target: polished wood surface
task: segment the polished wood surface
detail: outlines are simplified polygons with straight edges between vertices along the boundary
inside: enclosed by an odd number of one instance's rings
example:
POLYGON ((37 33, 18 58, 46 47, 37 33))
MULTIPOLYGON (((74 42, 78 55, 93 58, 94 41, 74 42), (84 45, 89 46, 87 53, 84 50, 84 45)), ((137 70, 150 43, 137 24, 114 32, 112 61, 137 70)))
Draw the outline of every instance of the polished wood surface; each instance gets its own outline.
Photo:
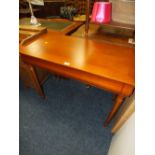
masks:
POLYGON ((129 118, 134 112, 135 110, 135 93, 133 93, 133 95, 126 99, 124 104, 122 108, 121 107, 121 111, 119 111, 119 115, 117 115, 117 118, 115 122, 113 128, 112 126, 112 131, 110 131, 114 134, 118 131, 129 118))
MULTIPOLYGON (((44 22, 48 22, 52 24, 52 22, 64 23, 70 23, 65 28, 57 30, 51 28, 47 30, 47 28, 42 25, 38 26, 36 26, 30 25, 30 19, 28 18, 24 18, 20 19, 19 32, 19 41, 20 45, 24 45, 31 41, 35 40, 36 39, 40 36, 48 31, 52 33, 54 35, 58 34, 65 35, 70 33, 80 26, 83 23, 81 22, 72 22, 65 19, 38 19, 40 23, 44 22)), ((19 65, 20 75, 20 79, 22 80, 25 87, 29 87, 34 88, 39 95, 43 97, 45 97, 44 92, 42 88, 42 85, 47 78, 48 76, 48 72, 45 70, 39 67, 34 66, 30 64, 25 63, 21 57, 20 58, 19 65)))
MULTIPOLYGON (((96 23, 94 24, 101 25, 105 25, 116 28, 125 29, 134 31, 135 29, 135 25, 133 24, 129 24, 116 22, 114 21, 110 21, 109 23, 99 24, 100 23, 96 23)), ((92 21, 91 23, 93 23, 92 21)))
POLYGON ((35 89, 38 94, 43 97, 45 97, 44 90, 43 92, 42 85, 48 77, 48 73, 47 71, 40 68, 41 67, 36 67, 30 64, 28 64, 24 62, 23 61, 20 56, 19 61, 20 59, 19 64, 19 76, 22 82, 26 88, 31 88, 35 89))
POLYGON ((125 47, 121 46, 102 43, 82 38, 79 38, 57 34, 50 32, 46 33, 41 36, 36 40, 32 42, 30 42, 26 45, 20 46, 20 53, 24 61, 29 64, 35 65, 48 70, 52 72, 57 73, 64 76, 76 79, 91 85, 114 92, 114 93, 118 94, 116 101, 109 115, 105 122, 105 125, 109 124, 112 119, 115 115, 122 103, 122 101, 125 97, 130 96, 133 91, 134 87, 134 48, 130 47, 125 47))
MULTIPOLYGON (((20 78, 22 81, 25 87, 29 87, 34 88, 39 95, 43 97, 45 97, 44 90, 43 92, 42 85, 47 78, 48 77, 48 73, 47 71, 42 69, 38 67, 35 67, 30 64, 26 64, 25 61, 24 63, 21 57, 19 57, 19 74, 20 78)), ((30 41, 32 41, 41 35, 47 32, 47 31, 46 27, 38 27, 30 25, 20 25, 19 28, 19 41, 20 45, 23 45, 30 41)))
POLYGON ((126 98, 122 95, 118 95, 116 98, 116 101, 115 101, 111 111, 111 113, 109 113, 109 114, 106 121, 105 120, 104 126, 107 126, 118 110, 123 102, 123 99, 126 98))
MULTIPOLYGON (((74 31, 79 27, 84 24, 82 23, 84 22, 78 22, 70 21, 66 19, 57 18, 51 19, 49 19, 37 18, 38 22, 42 23, 43 22, 50 22, 48 23, 56 22, 62 24, 60 23, 64 24, 62 23, 67 23, 69 22, 70 24, 64 28, 60 29, 57 29, 57 30, 53 28, 54 29, 50 29, 47 27, 45 28, 49 29, 47 30, 52 32, 55 33, 60 33, 65 34, 65 35, 70 33, 74 31)), ((32 29, 37 29, 37 27, 39 31, 40 30, 45 27, 43 26, 44 24, 40 26, 36 27, 37 26, 31 26, 29 20, 30 22, 30 18, 21 18, 20 20, 20 24, 19 28, 22 29, 20 28, 24 26, 22 25, 29 27, 35 27, 32 29)))
POLYGON ((21 46, 21 54, 24 55, 39 59, 43 59, 45 61, 50 62, 61 65, 70 68, 75 69, 105 78, 120 82, 134 86, 134 48, 125 47, 96 42, 91 40, 67 36, 55 35, 54 36, 50 33, 43 35, 39 38, 26 46, 21 46), (66 66, 65 62, 70 64, 66 66))
POLYGON ((30 41, 31 40, 32 40, 47 32, 47 28, 45 27, 40 27, 42 26, 38 27, 30 25, 20 25, 19 28, 19 38, 20 44, 24 44, 30 41))
POLYGON ((85 36, 88 36, 89 26, 89 19, 90 5, 90 0, 86 0, 86 15, 85 28, 85 36))
MULTIPOLYGON (((89 26, 89 31, 88 36, 89 40, 95 40, 95 41, 107 43, 117 45, 130 47, 134 47, 134 45, 130 43, 129 42, 129 38, 133 38, 134 39, 133 33, 132 29, 130 32, 130 30, 118 28, 112 27, 108 25, 102 25, 94 24, 90 23, 89 26)), ((86 26, 82 25, 73 33, 70 35, 73 36, 83 38, 85 37, 84 33, 85 31, 85 27, 86 26)))

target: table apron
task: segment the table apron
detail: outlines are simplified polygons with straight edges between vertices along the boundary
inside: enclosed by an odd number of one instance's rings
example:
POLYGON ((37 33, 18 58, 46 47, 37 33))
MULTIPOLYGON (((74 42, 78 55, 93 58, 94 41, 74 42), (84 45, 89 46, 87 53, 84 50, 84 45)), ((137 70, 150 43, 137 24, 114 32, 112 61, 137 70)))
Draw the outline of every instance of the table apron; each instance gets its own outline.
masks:
POLYGON ((76 69, 63 65, 58 64, 51 62, 46 61, 41 59, 39 59, 21 54, 21 57, 25 63, 26 63, 40 67, 49 71, 53 73, 55 73, 61 75, 65 77, 72 78, 80 81, 93 86, 106 90, 120 95, 120 94, 126 97, 131 95, 134 89, 134 86, 117 81, 103 77, 90 73, 76 69))

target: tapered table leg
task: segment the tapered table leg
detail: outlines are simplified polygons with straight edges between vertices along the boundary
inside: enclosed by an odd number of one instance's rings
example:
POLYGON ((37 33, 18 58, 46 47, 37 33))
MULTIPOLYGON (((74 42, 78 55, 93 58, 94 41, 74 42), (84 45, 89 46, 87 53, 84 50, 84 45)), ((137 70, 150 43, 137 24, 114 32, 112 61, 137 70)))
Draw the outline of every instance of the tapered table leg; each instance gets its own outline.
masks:
POLYGON ((117 95, 115 93, 112 98, 113 102, 114 100, 114 103, 117 97, 117 95))
POLYGON ((35 70, 33 66, 31 65, 29 65, 29 67, 31 74, 34 85, 34 87, 37 92, 41 97, 45 98, 45 95, 42 88, 41 87, 40 82, 39 84, 39 79, 38 78, 35 70))
POLYGON ((104 123, 105 128, 111 121, 119 109, 121 105, 123 102, 123 100, 125 97, 121 95, 118 95, 116 98, 116 99, 111 111, 108 116, 105 122, 104 123))

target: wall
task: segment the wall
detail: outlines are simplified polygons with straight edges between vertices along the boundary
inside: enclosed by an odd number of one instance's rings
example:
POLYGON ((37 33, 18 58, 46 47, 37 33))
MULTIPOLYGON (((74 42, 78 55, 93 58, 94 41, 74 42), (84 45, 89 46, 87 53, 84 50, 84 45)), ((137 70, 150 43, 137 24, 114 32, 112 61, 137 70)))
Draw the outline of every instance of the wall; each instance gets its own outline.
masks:
POLYGON ((116 22, 124 23, 129 24, 134 24, 135 22, 135 1, 133 0, 110 0, 111 3, 112 1, 112 20, 116 22))
POLYGON ((108 155, 134 155, 135 153, 135 138, 134 140, 135 136, 135 130, 134 132, 135 127, 135 114, 132 114, 130 117, 125 123, 118 131, 113 137, 109 151, 108 155))

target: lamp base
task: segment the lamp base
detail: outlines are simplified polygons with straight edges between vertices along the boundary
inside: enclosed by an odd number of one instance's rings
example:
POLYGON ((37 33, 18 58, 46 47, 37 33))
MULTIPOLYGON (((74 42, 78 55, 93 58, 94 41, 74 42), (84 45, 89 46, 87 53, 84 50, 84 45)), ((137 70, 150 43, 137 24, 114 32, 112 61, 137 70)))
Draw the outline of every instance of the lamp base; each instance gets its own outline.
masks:
POLYGON ((40 26, 42 24, 40 24, 35 16, 31 16, 30 24, 34 26, 40 26))

